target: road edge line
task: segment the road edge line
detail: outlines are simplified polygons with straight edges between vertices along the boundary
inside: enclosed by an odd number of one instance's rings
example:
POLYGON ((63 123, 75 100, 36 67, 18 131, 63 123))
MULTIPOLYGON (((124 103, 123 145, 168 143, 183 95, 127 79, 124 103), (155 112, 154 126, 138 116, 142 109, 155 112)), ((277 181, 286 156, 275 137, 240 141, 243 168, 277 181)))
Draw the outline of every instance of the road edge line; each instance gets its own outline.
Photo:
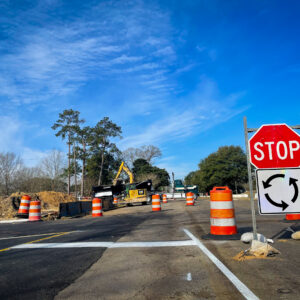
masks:
POLYGON ((204 254, 208 256, 208 257, 217 267, 233 284, 238 290, 246 299, 253 300, 259 300, 259 298, 242 282, 221 262, 218 258, 207 249, 201 241, 197 238, 188 230, 184 228, 183 229, 183 230, 196 244, 204 254))

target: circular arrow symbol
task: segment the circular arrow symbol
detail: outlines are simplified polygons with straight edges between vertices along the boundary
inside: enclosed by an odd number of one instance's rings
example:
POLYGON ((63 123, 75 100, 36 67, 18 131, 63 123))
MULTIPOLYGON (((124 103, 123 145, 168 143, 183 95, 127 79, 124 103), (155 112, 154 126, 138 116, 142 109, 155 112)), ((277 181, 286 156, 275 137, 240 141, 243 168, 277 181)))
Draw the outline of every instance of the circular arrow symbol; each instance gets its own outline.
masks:
POLYGON ((283 212, 289 205, 285 202, 281 200, 281 203, 278 203, 272 200, 268 194, 265 194, 266 199, 273 205, 277 207, 281 207, 282 209, 283 212))
POLYGON ((272 186, 270 183, 273 179, 278 178, 283 178, 286 176, 283 174, 275 174, 271 176, 264 182, 263 180, 262 184, 263 182, 263 186, 265 189, 272 186))
MULTIPOLYGON (((267 192, 265 195, 265 196, 268 201, 273 205, 277 207, 281 207, 283 212, 289 205, 287 203, 282 200, 281 199, 281 203, 276 202, 273 200, 271 198, 267 192)), ((292 199, 290 200, 294 203, 297 200, 299 192, 297 181, 299 180, 291 177, 289 181, 289 185, 293 185, 295 190, 295 193, 292 199)), ((276 178, 283 178, 286 176, 283 174, 275 174, 271 176, 267 179, 268 180, 262 182, 265 189, 271 187, 271 181, 276 178)))
POLYGON ((296 183, 298 180, 294 178, 290 178, 289 185, 293 185, 294 186, 295 192, 294 196, 291 201, 293 202, 293 203, 297 200, 299 191, 298 188, 297 183, 296 183))

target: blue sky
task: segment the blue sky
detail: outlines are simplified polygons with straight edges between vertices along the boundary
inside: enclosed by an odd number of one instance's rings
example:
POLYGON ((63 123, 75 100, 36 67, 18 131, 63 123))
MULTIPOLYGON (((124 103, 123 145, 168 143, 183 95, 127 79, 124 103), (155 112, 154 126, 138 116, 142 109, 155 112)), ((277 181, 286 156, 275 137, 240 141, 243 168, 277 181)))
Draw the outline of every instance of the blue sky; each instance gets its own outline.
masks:
POLYGON ((11 1, 1 0, 0 5, 0 151, 10 151, 20 154, 27 166, 34 166, 46 154, 54 148, 66 152, 65 143, 55 136, 51 127, 64 109, 79 110, 87 125, 93 126, 106 115, 123 128, 123 139, 117 143, 120 149, 150 144, 158 146, 163 152, 162 158, 156 161, 157 165, 175 173, 180 179, 196 168, 200 160, 224 145, 241 145, 244 149, 243 116, 247 116, 249 127, 258 127, 263 124, 274 123, 300 124, 300 98, 299 86, 300 64, 300 6, 298 1, 170 1, 69 1, 49 0, 11 1))

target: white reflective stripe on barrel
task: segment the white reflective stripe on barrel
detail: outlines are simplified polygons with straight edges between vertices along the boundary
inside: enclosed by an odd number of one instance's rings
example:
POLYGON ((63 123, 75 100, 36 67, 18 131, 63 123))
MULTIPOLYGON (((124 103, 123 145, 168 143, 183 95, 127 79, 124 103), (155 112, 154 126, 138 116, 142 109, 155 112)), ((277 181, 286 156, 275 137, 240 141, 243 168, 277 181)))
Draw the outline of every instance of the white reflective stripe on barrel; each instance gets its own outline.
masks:
POLYGON ((93 203, 92 206, 94 207, 98 207, 102 206, 102 203, 93 203))
POLYGON ((22 205, 23 204, 26 203, 30 203, 30 200, 21 200, 22 205))
POLYGON ((41 216, 41 213, 34 213, 30 212, 29 215, 29 217, 34 216, 41 216))
POLYGON ((29 207, 30 206, 22 206, 22 205, 18 208, 21 209, 27 209, 28 211, 29 207))
POLYGON ((188 201, 185 203, 194 203, 194 201, 188 201))
POLYGON ((212 226, 233 226, 237 225, 235 223, 235 218, 210 218, 210 222, 212 226))
POLYGON ((30 205, 30 209, 40 209, 40 205, 30 205))
POLYGON ((101 210, 93 210, 92 214, 93 213, 101 213, 103 211, 101 210))
POLYGON ((152 205, 152 208, 160 208, 162 206, 158 205, 152 205))
POLYGON ((233 209, 233 201, 210 201, 210 205, 211 209, 233 209))

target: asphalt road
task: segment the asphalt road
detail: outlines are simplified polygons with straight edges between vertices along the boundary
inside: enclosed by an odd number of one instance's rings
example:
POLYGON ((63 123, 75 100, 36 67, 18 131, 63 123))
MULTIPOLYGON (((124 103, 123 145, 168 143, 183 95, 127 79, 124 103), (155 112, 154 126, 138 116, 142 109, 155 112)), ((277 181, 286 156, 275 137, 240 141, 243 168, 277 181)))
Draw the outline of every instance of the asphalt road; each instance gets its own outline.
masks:
MULTIPOLYGON (((299 273, 300 263, 299 251, 300 241, 290 240, 290 232, 283 230, 292 224, 283 223, 283 216, 257 216, 258 231, 266 236, 275 240, 274 247, 282 253, 278 256, 262 260, 248 260, 241 262, 232 259, 237 253, 250 247, 239 241, 221 241, 203 240, 202 236, 209 232, 209 200, 197 201, 195 207, 186 207, 184 201, 176 201, 163 204, 162 212, 152 212, 150 205, 129 207, 106 212, 104 217, 98 218, 87 217, 83 218, 16 224, 0 224, 0 299, 189 299, 243 299, 242 293, 238 289, 218 268, 197 245, 179 245, 191 240, 183 230, 187 230, 200 241, 213 254, 255 295, 261 299, 300 299, 299 273), (170 242, 175 242, 169 247, 159 247, 155 244, 132 246, 134 242, 170 242), (47 248, 31 248, 11 249, 11 247, 26 244, 26 247, 49 244, 47 248), (54 243, 59 246, 67 242, 69 248, 52 248, 54 243), (110 248, 99 246, 98 242, 110 242, 110 248)), ((235 201, 236 219, 239 231, 244 232, 251 230, 251 220, 250 205, 248 201, 235 201)))

